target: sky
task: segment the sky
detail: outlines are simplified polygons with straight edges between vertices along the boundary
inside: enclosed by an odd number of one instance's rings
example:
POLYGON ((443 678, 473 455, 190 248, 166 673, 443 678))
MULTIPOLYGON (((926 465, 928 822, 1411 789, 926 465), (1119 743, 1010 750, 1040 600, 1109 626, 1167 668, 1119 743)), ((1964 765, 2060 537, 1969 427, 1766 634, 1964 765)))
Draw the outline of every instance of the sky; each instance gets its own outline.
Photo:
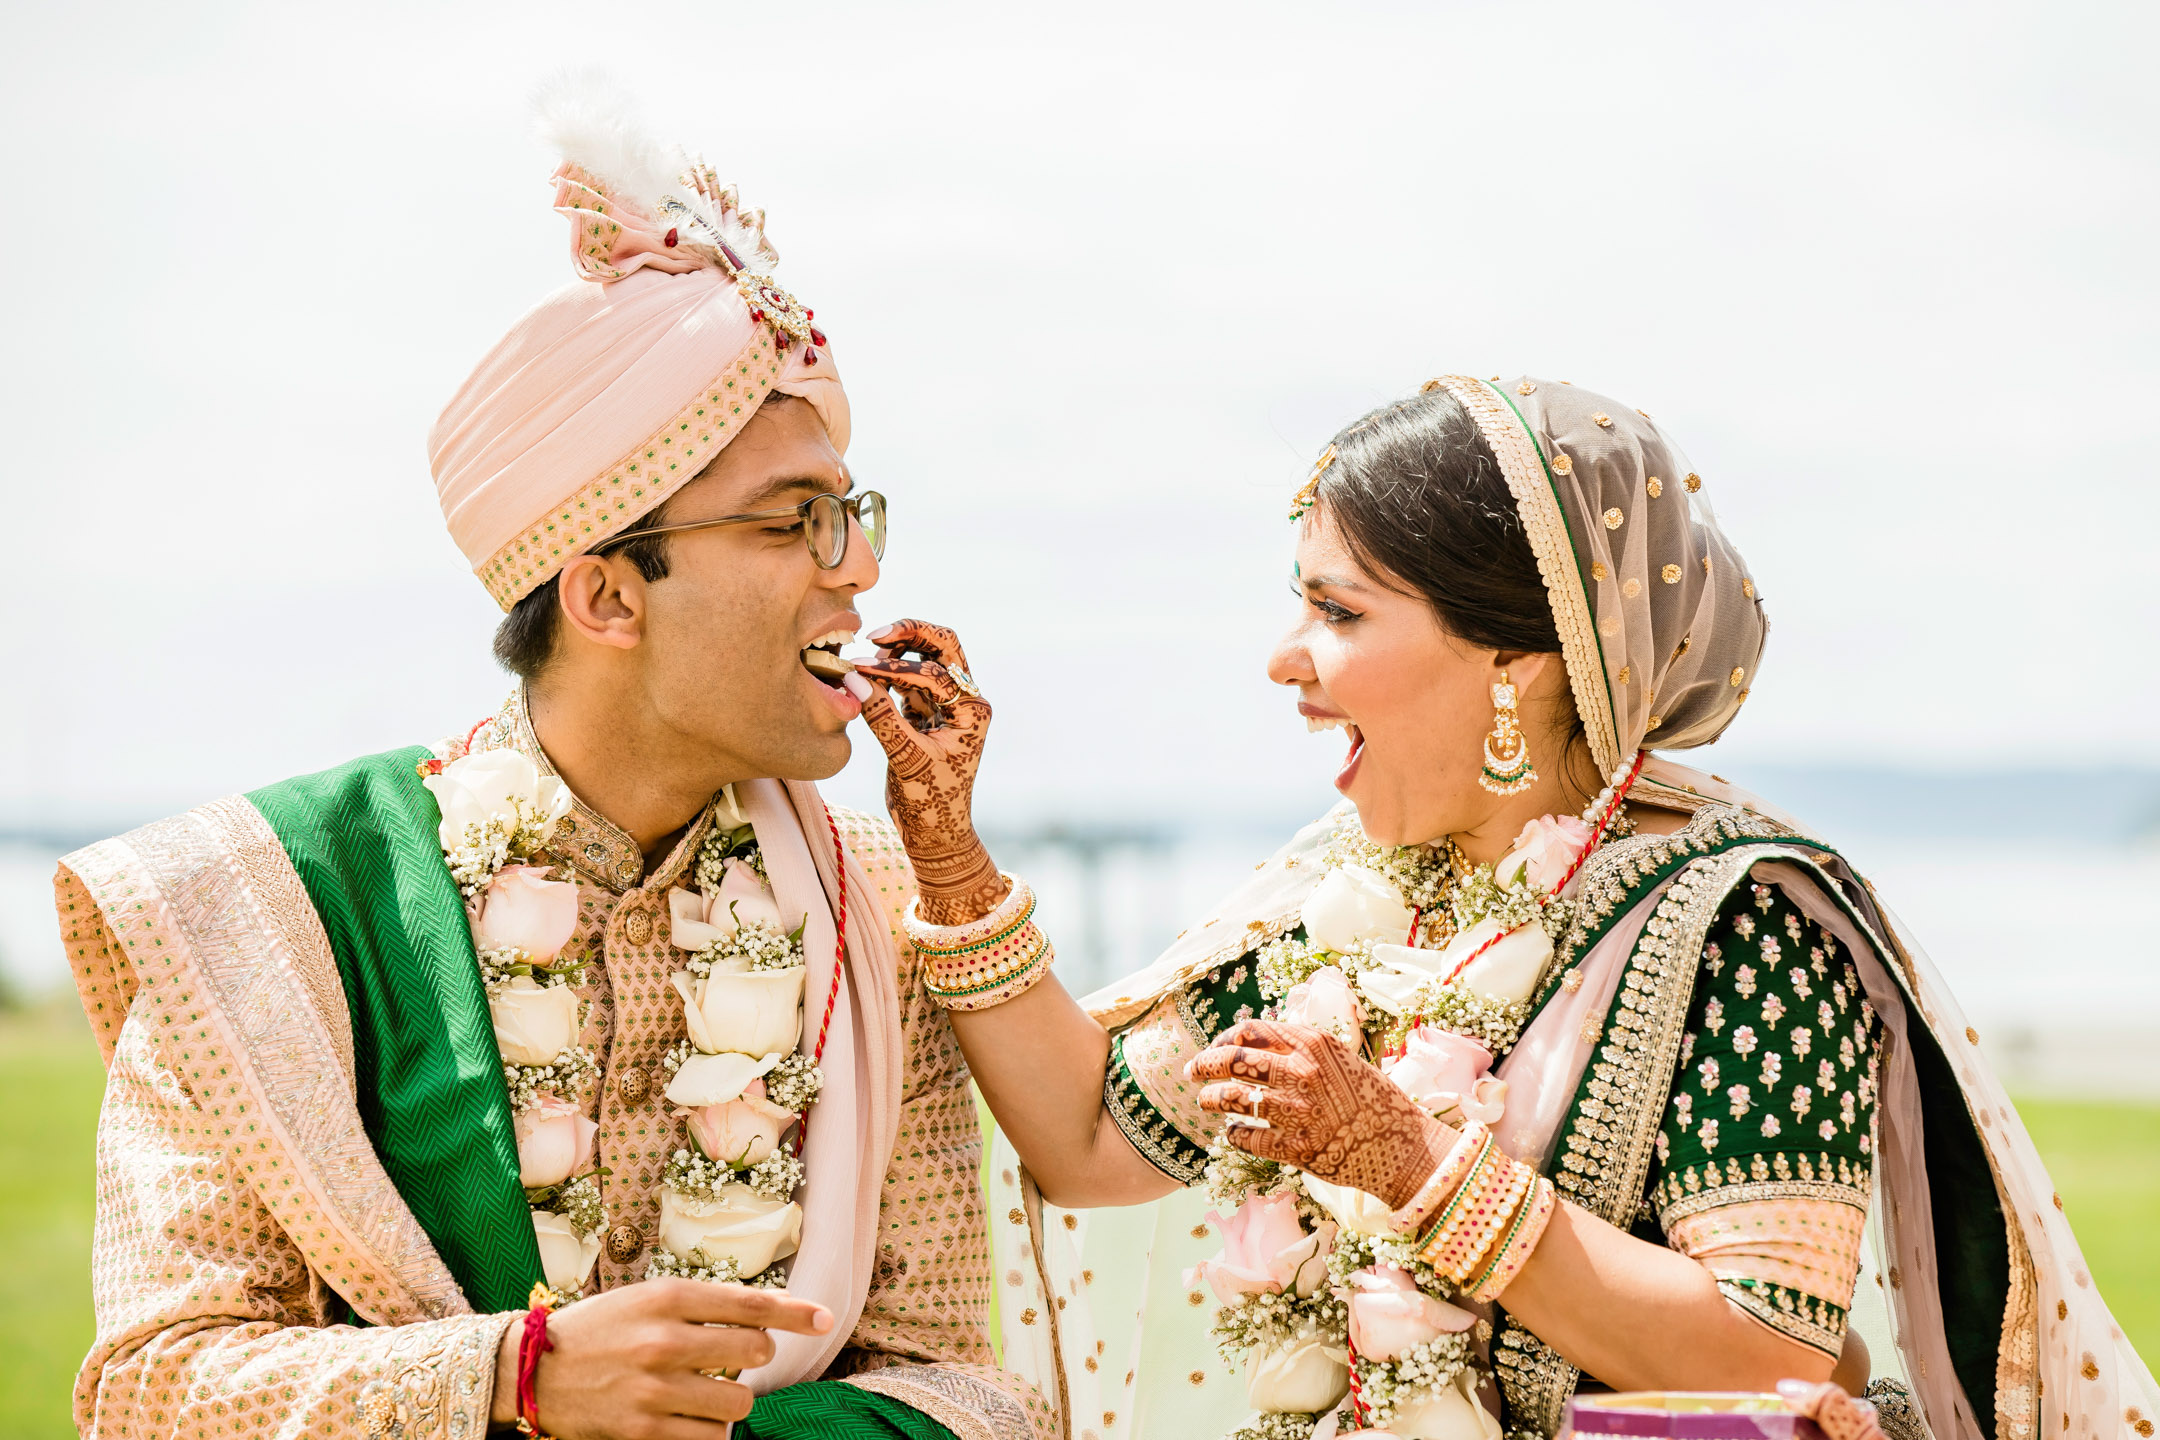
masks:
MULTIPOLYGON (((1035 6, 111 5, 13 7, 0 60, 0 111, 17 139, 6 203, 14 240, 0 387, 11 622, 0 637, 0 827, 118 824, 472 725, 508 688, 486 653, 495 611, 442 531, 424 435, 461 378, 524 308, 572 273, 528 97, 561 67, 603 67, 767 215, 784 285, 818 310, 854 404, 853 470, 891 498, 893 542, 865 620, 921 615, 957 626, 998 711, 980 801, 989 817, 1278 815, 1324 804, 1340 737, 1309 736, 1260 666, 1291 611, 1286 498, 1333 430, 1443 371, 1565 379, 1651 412, 1683 445, 1768 600, 1774 634, 1745 716, 1705 760, 1743 779, 1750 764, 2025 767, 2152 761, 2160 605, 2150 578, 2160 496, 2152 482, 2160 101, 2145 72, 2160 21, 2152 6, 1245 4, 1035 6)), ((878 792, 868 740, 833 790, 861 804, 878 792)))

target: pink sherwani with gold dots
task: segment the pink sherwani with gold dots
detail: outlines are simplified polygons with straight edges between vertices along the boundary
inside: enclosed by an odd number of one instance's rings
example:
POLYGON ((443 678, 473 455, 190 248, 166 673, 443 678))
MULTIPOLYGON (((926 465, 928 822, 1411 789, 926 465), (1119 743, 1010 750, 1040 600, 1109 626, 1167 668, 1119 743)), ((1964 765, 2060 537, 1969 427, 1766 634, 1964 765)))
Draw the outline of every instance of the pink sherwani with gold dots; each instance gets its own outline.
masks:
MULTIPOLYGON (((99 1137, 94 1283, 99 1332, 75 1388, 78 1430, 98 1437, 479 1437, 487 1431, 498 1343, 513 1314, 475 1315, 370 1147, 356 1104, 351 1034, 335 959, 302 885, 269 826, 246 800, 235 796, 68 856, 55 883, 59 916, 84 1005, 109 1062, 99 1137)), ((883 1174, 875 1279, 850 1342, 828 1373, 921 1409, 966 1440, 1052 1440, 1066 1433, 1063 1401, 997 1365, 987 1333, 991 1288, 976 1114, 968 1072, 943 1011, 930 1003, 897 920, 915 887, 899 838, 881 818, 832 812, 900 957, 898 1027, 904 1041, 898 1136, 883 1174)), ((637 1282, 656 1234, 661 1171, 687 1133, 665 1098, 661 1058, 683 1035, 666 892, 684 881, 710 813, 652 868, 626 833, 578 805, 542 857, 578 884, 589 1045, 602 1072, 582 1103, 595 1122, 610 1229, 590 1291, 637 1282)), ((513 745, 549 768, 515 699, 482 743, 513 745)))

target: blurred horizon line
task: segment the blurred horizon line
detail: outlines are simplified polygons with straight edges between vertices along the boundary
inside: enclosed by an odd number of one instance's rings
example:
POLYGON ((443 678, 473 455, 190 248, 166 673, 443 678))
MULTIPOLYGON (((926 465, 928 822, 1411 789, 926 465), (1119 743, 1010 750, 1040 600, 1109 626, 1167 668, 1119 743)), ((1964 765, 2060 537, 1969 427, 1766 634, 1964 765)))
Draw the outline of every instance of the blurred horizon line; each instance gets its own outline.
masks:
MULTIPOLYGON (((2116 844, 2160 839, 2160 767, 2122 769, 1970 765, 1954 767, 1805 763, 1722 766, 1740 773, 1726 778, 1828 835, 1842 831, 1887 837, 2015 834, 2116 844)), ((987 836, 1022 845, 1158 846, 1186 836, 1279 828, 1286 834, 1317 817, 1288 803, 1236 803, 1211 795, 1149 797, 1153 803, 1136 806, 1130 797, 1096 797, 1082 805, 1054 797, 1002 798, 995 792, 978 797, 977 815, 987 836)), ((170 806, 98 803, 66 818, 0 822, 0 848, 69 851, 176 812, 170 806)))

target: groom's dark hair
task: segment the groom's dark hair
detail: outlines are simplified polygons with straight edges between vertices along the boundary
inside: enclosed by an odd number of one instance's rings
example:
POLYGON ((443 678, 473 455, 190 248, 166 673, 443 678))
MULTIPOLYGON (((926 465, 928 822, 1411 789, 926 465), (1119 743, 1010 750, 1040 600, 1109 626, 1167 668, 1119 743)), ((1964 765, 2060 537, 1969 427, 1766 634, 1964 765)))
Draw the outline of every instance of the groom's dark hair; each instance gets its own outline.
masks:
MULTIPOLYGON (((546 582, 520 599, 498 625, 491 647, 499 665, 528 682, 539 675, 552 657, 559 624, 559 577, 551 576, 546 582)), ((648 583, 665 578, 669 572, 666 536, 655 536, 623 544, 613 552, 628 560, 648 583)), ((628 536, 664 525, 665 502, 620 532, 618 536, 628 536)))

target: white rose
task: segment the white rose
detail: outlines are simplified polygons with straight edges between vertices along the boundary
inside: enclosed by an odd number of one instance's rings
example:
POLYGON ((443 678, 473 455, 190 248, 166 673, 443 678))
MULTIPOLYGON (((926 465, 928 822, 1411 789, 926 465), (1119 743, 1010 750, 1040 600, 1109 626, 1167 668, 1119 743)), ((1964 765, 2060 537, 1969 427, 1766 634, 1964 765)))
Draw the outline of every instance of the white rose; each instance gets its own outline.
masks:
POLYGON ((679 887, 669 891, 671 942, 678 948, 694 951, 734 933, 743 925, 762 922, 786 933, 788 927, 782 924, 776 900, 755 869, 743 860, 727 861, 719 886, 711 892, 679 887))
POLYGON ((713 824, 718 830, 731 831, 750 823, 747 815, 740 805, 732 784, 722 787, 713 804, 713 824))
POLYGON ((746 1186, 733 1184, 720 1187, 715 1201, 691 1199, 671 1190, 662 1192, 659 1234, 661 1244, 678 1257, 716 1265, 724 1260, 734 1260, 744 1280, 757 1275, 778 1260, 793 1255, 799 1246, 802 1212, 797 1203, 773 1201, 759 1197, 746 1186))
POLYGON ((1315 1336, 1254 1350, 1248 1361, 1248 1402, 1258 1411, 1321 1414, 1333 1408, 1348 1391, 1347 1350, 1330 1346, 1315 1336))
POLYGON ((684 1002, 686 1025, 695 1048, 708 1054, 729 1051, 759 1057, 793 1050, 800 1036, 806 967, 797 966, 786 969, 714 975, 698 978, 686 971, 675 973, 670 979, 684 1002))
POLYGON ((1281 1006, 1280 1018, 1286 1022, 1325 1030, 1355 1047, 1362 1044, 1361 1017, 1357 1003, 1342 971, 1334 966, 1323 966, 1305 981, 1290 988, 1281 1006))
POLYGON ((438 837, 446 850, 463 846, 468 825, 484 825, 494 815, 514 823, 518 807, 512 801, 521 802, 526 815, 540 822, 543 833, 551 830, 573 803, 573 798, 557 777, 540 775, 532 761, 513 749, 477 752, 446 765, 439 773, 426 777, 424 783, 435 796, 442 816, 438 837))
POLYGON ((1408 936, 1414 917, 1393 885, 1375 871, 1349 863, 1327 873, 1300 912, 1309 942, 1337 954, 1347 953, 1360 940, 1399 940, 1408 936))
POLYGON ((1374 1006, 1398 1017, 1407 1015, 1418 991, 1447 972, 1442 963, 1445 952, 1415 948, 1399 944, 1384 943, 1372 945, 1370 953, 1371 965, 1358 974, 1359 989, 1374 1006))
POLYGON ((532 1216, 542 1262, 544 1278, 552 1289, 580 1288, 589 1275, 600 1253, 601 1243, 598 1235, 581 1236, 564 1216, 543 1210, 533 1210, 532 1216))
POLYGON ((740 1098, 747 1086, 773 1069, 785 1055, 777 1052, 758 1058, 741 1053, 694 1054, 680 1066, 665 1091, 666 1098, 677 1105, 693 1108, 727 1103, 740 1098))
POLYGON ((1387 1429, 1402 1440, 1500 1440, 1502 1432, 1498 1422, 1475 1397, 1472 1367, 1464 1367, 1449 1385, 1419 1398, 1399 1402, 1387 1429))
POLYGON ((503 1059, 509 1064, 544 1065, 552 1062, 561 1051, 575 1044, 579 1031, 579 997, 569 986, 540 987, 529 977, 519 975, 492 993, 489 1000, 492 1021, 503 1059))
POLYGON ((1393 1209, 1379 1198, 1351 1187, 1334 1185, 1309 1174, 1301 1174, 1301 1183, 1316 1202, 1333 1217, 1344 1230, 1367 1236, 1389 1236, 1397 1233, 1393 1209))
MULTIPOLYGON (((1465 968, 1455 983, 1495 1004, 1516 1004, 1528 999, 1537 986, 1553 953, 1553 943, 1541 924, 1532 922, 1513 931, 1465 968)), ((1487 920, 1459 935, 1441 952, 1442 973, 1446 973, 1501 931, 1498 920, 1487 920)))

